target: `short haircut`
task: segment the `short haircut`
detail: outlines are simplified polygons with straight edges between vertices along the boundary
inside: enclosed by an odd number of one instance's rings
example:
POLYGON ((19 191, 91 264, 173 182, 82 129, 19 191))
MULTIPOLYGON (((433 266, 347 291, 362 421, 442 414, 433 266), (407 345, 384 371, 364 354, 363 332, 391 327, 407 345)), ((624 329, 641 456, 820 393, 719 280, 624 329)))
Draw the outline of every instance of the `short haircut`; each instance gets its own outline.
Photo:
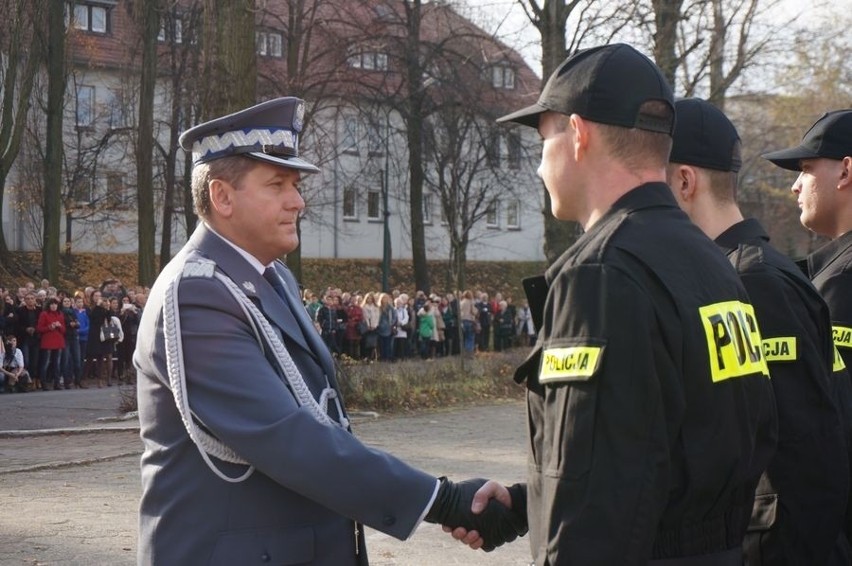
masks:
MULTIPOLYGON (((672 138, 669 134, 654 132, 637 128, 627 128, 594 122, 601 132, 604 142, 609 149, 612 155, 630 168, 641 169, 652 167, 663 167, 667 165, 672 146, 672 138)), ((669 104, 663 101, 653 100, 645 102, 641 106, 639 112, 644 115, 652 116, 661 120, 673 120, 673 110, 669 104)))
POLYGON ((197 215, 205 219, 209 218, 211 210, 209 191, 209 182, 215 179, 224 181, 236 187, 245 175, 255 167, 257 161, 240 155, 221 158, 205 163, 198 164, 193 168, 191 184, 194 209, 197 215))
MULTIPOLYGON (((724 171, 706 168, 702 168, 706 174, 710 184, 710 189, 714 199, 720 202, 728 202, 735 203, 737 199, 738 171, 724 171)), ((741 141, 737 140, 734 144, 732 150, 732 155, 735 163, 741 163, 742 146, 741 141)))

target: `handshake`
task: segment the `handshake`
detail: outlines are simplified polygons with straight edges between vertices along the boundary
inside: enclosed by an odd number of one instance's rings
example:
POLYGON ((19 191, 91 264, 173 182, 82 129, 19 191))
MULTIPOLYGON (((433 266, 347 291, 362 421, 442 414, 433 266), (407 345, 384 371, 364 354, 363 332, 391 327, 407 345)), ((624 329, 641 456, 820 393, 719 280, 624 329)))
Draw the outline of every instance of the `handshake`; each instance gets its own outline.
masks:
POLYGON ((477 531, 482 542, 481 548, 487 552, 491 551, 505 543, 514 541, 518 536, 523 536, 529 530, 526 514, 526 493, 522 486, 516 485, 508 489, 512 504, 511 508, 506 506, 495 498, 489 498, 485 507, 481 512, 473 513, 472 508, 474 496, 486 483, 486 479, 473 479, 455 483, 442 476, 440 486, 434 502, 423 520, 428 522, 442 524, 446 531, 461 528, 464 532, 477 531))

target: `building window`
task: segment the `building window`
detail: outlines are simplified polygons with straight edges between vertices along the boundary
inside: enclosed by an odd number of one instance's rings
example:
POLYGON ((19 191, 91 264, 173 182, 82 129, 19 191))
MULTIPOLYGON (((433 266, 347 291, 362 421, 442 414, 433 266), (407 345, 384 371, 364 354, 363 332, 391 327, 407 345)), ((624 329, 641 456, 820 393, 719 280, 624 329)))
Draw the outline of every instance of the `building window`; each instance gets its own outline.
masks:
POLYGON ((369 190, 367 193, 367 216, 368 220, 381 220, 381 194, 379 190, 369 190))
POLYGON ((383 141, 380 128, 376 124, 370 123, 367 127, 367 138, 369 156, 370 155, 374 156, 383 154, 383 141))
POLYGON ((106 7, 79 3, 73 4, 73 19, 72 24, 75 29, 104 34, 108 32, 109 26, 109 13, 106 7))
POLYGON ((357 198, 357 190, 353 187, 346 187, 343 192, 343 219, 357 219, 357 210, 356 206, 357 198))
POLYGON ((282 33, 273 31, 260 31, 256 33, 256 43, 258 55, 279 58, 283 57, 283 37, 282 33))
POLYGON ((95 86, 90 86, 82 85, 77 88, 76 115, 76 125, 79 127, 86 127, 90 126, 94 123, 95 115, 95 86))
POLYGON ((424 224, 431 224, 432 222, 433 195, 428 193, 423 193, 423 220, 424 224))
POLYGON ((182 19, 178 17, 168 17, 162 20, 160 29, 158 35, 158 41, 163 42, 170 40, 177 44, 182 43, 182 19))
POLYGON ((119 90, 110 91, 109 110, 109 127, 112 129, 124 128, 129 126, 130 122, 128 117, 129 113, 128 103, 124 100, 123 92, 119 90))
POLYGON ((350 67, 368 70, 376 70, 383 71, 388 70, 388 56, 385 52, 371 51, 355 51, 350 53, 347 58, 347 62, 350 67))
POLYGON ((515 73, 513 69, 506 65, 496 65, 491 68, 491 80, 493 88, 506 89, 514 89, 515 83, 515 73))
POLYGON ((487 227, 492 228, 499 228, 499 202, 495 199, 490 202, 486 211, 486 223, 487 227))
POLYGON ((509 132, 506 139, 507 145, 507 159, 509 168, 514 169, 519 169, 521 165, 521 140, 520 135, 516 132, 509 132))
POLYGON ((73 184, 73 193, 71 196, 73 201, 80 205, 84 205, 92 203, 95 199, 94 180, 92 176, 85 176, 76 180, 73 184))
POLYGON ((344 128, 342 144, 342 151, 346 153, 359 154, 358 143, 358 120, 354 117, 348 116, 344 118, 344 128))
POLYGON ((520 201, 516 200, 513 200, 506 205, 506 225, 508 229, 514 229, 516 230, 520 228, 520 201))
POLYGON ((127 192, 122 173, 106 173, 106 203, 111 208, 124 208, 127 204, 127 192))
POLYGON ((499 168, 501 163, 501 135, 499 132, 493 131, 489 137, 486 147, 488 166, 493 169, 499 168))

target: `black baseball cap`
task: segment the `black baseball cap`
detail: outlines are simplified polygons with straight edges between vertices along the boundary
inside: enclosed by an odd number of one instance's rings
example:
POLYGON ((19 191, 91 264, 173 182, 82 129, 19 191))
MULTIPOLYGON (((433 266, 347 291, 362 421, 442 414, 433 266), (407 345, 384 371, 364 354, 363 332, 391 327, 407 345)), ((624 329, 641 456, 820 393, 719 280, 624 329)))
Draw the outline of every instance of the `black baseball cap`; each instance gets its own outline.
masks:
POLYGON ((610 44, 578 51, 563 62, 551 75, 535 104, 499 118, 497 122, 513 122, 536 128, 541 114, 548 111, 569 115, 575 113, 590 121, 629 128, 636 128, 672 135, 674 119, 665 119, 640 113, 640 106, 647 101, 657 100, 667 103, 674 111, 674 100, 672 90, 659 68, 652 61, 627 44, 610 44))
POLYGON ((799 161, 803 159, 824 158, 840 160, 847 156, 852 156, 852 109, 843 109, 825 113, 807 132, 799 145, 792 148, 766 153, 762 157, 785 169, 796 171, 801 171, 799 161))
POLYGON ((239 155, 310 173, 319 172, 319 168, 299 157, 299 138, 304 126, 305 104, 301 99, 294 97, 281 97, 261 103, 251 107, 198 125, 184 132, 179 139, 180 147, 193 154, 193 166, 226 157, 239 155))
POLYGON ((740 170, 742 164, 740 152, 735 149, 740 138, 734 125, 721 110, 707 101, 697 98, 688 98, 675 101, 675 110, 676 118, 670 162, 716 170, 735 172, 740 170))

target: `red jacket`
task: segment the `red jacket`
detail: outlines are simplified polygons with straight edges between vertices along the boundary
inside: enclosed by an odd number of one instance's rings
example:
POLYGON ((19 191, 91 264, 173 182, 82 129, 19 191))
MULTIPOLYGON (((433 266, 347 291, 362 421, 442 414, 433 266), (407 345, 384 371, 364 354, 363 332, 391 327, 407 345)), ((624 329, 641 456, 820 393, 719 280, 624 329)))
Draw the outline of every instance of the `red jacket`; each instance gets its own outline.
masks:
POLYGON ((40 345, 41 349, 50 350, 55 350, 64 349, 65 345, 65 323, 64 314, 60 311, 52 311, 48 310, 41 313, 38 320, 37 329, 41 336, 41 341, 40 345), (50 328, 53 322, 60 323, 56 328, 50 328))

